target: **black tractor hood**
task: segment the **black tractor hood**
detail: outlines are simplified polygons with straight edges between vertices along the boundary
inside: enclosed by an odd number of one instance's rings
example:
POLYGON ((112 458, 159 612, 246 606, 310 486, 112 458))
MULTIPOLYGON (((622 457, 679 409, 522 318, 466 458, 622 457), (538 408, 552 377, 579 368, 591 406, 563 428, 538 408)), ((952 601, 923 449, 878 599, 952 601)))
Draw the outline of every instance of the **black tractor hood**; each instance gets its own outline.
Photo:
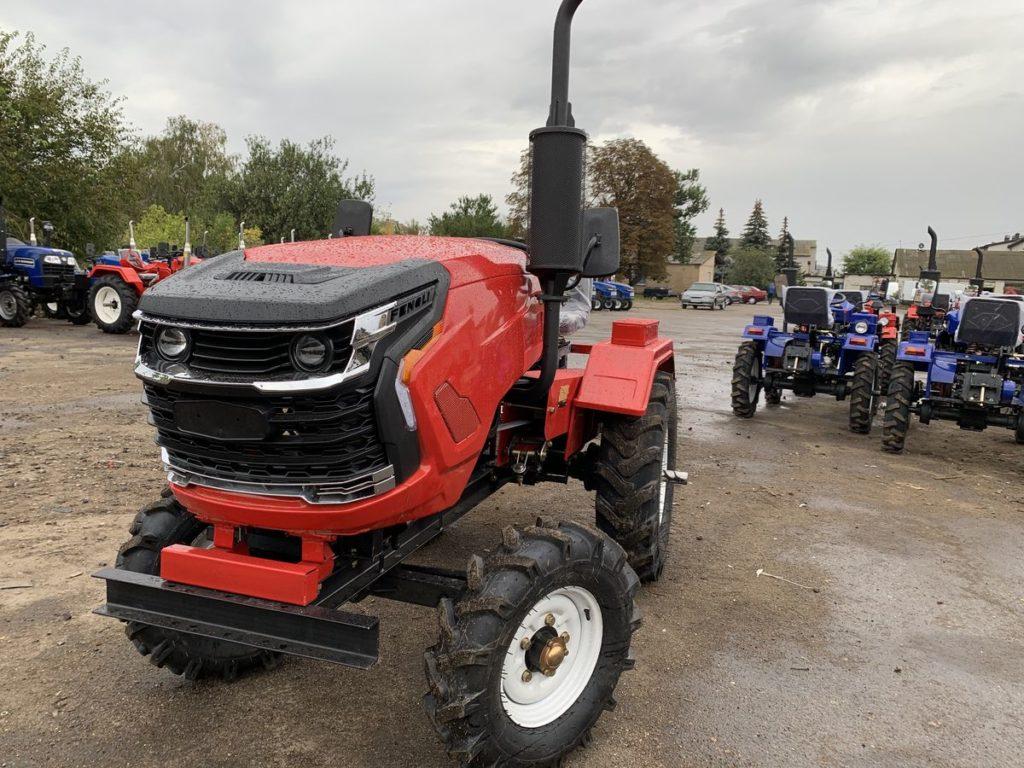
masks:
POLYGON ((386 302, 414 290, 435 283, 441 288, 438 296, 443 296, 448 284, 448 271, 435 261, 412 259, 366 268, 245 261, 243 251, 235 251, 186 268, 146 290, 138 307, 144 314, 180 320, 269 326, 284 324, 318 323, 344 318, 386 302))

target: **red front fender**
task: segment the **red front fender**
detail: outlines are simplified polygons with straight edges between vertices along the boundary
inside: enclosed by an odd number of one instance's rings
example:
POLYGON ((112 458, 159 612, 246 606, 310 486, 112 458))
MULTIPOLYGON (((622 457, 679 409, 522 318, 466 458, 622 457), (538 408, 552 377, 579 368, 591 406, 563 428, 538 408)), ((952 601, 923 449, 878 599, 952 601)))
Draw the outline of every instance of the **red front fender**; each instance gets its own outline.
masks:
POLYGON ((111 275, 116 276, 129 285, 140 295, 143 293, 145 287, 136 270, 129 267, 101 264, 93 267, 87 275, 90 280, 100 277, 111 275))

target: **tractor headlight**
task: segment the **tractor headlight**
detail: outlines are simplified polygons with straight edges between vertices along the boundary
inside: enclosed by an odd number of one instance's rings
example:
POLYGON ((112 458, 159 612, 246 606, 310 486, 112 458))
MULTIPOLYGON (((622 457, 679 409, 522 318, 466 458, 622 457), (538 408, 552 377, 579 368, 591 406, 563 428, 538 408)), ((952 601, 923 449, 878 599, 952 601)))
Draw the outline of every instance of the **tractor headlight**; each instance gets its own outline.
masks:
POLYGON ((360 315, 355 318, 352 339, 352 355, 346 370, 346 374, 353 375, 364 372, 369 367, 376 344, 383 338, 395 330, 396 324, 393 314, 396 307, 396 303, 392 302, 388 304, 369 311, 360 315))
POLYGON ((321 370, 329 364, 333 350, 331 342, 327 337, 317 334, 302 334, 296 338, 292 345, 291 355, 294 365, 301 370, 309 372, 321 370))
POLYGON ((180 328, 168 327, 159 330, 156 335, 155 344, 158 355, 168 361, 181 361, 187 356, 191 342, 188 332, 180 328))
POLYGON ((858 321, 854 326, 855 332, 859 334, 863 334, 867 333, 868 329, 868 323, 865 321, 858 321))
POLYGON ((76 260, 73 256, 69 255, 64 257, 64 263, 69 266, 77 266, 76 260))
POLYGON ((884 327, 888 325, 890 321, 889 322, 889 318, 885 317, 881 317, 878 321, 878 325, 882 327, 884 327))
POLYGON ((62 257, 57 254, 47 254, 43 256, 43 261, 45 264, 58 265, 62 264, 62 257))

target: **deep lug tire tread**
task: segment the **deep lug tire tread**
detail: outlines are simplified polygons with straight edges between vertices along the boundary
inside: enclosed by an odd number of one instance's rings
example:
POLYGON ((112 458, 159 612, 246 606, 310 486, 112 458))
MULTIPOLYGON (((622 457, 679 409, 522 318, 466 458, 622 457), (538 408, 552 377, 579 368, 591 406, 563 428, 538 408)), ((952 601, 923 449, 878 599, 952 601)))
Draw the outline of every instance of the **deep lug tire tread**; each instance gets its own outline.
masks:
POLYGON ((751 401, 749 394, 749 387, 751 383, 751 369, 760 352, 753 341, 744 341, 740 345, 735 358, 731 384, 731 402, 734 415, 740 418, 751 418, 755 415, 757 408, 757 400, 751 401))
POLYGON ((539 520, 537 526, 504 529, 502 545, 482 558, 472 558, 467 569, 468 591, 457 603, 445 597, 438 606, 439 641, 423 655, 428 692, 424 697, 425 708, 449 755, 465 766, 495 766, 545 768, 559 766, 568 753, 591 740, 591 729, 602 713, 616 706, 612 694, 622 672, 632 668, 631 639, 641 621, 635 599, 640 584, 621 547, 597 530, 576 523, 539 520), (523 616, 543 594, 578 581, 593 591, 598 583, 605 630, 602 652, 590 682, 570 709, 553 723, 534 729, 522 729, 506 717, 500 699, 501 669, 506 650, 523 616))
POLYGON ((96 279, 90 288, 88 295, 88 310, 96 326, 105 333, 122 334, 130 330, 134 321, 133 316, 138 304, 138 296, 133 288, 118 277, 113 275, 106 275, 96 279), (108 324, 102 321, 94 311, 95 300, 97 292, 103 287, 109 287, 117 292, 121 302, 122 312, 116 322, 108 324))
POLYGON ((0 292, 8 292, 13 296, 15 305, 15 311, 11 318, 0 320, 3 326, 17 328, 23 327, 28 321, 32 314, 33 308, 33 303, 26 291, 19 285, 12 283, 0 285, 0 292))
MULTIPOLYGON (((192 680, 202 677, 220 677, 229 682, 251 669, 272 669, 279 663, 280 656, 268 651, 128 621, 125 634, 141 655, 148 656, 152 664, 192 680)), ((160 499, 139 511, 129 528, 132 537, 120 547, 116 560, 116 568, 140 573, 159 574, 160 552, 164 547, 177 543, 192 543, 207 527, 194 517, 165 490, 160 499)))
POLYGON ((914 369, 912 363, 897 362, 893 367, 887 395, 883 421, 882 444, 883 450, 893 453, 900 453, 904 450, 905 442, 910 427, 911 405, 914 395, 914 369))
POLYGON ((849 397, 849 427, 852 432, 859 434, 870 434, 872 422, 878 406, 878 398, 874 396, 878 371, 878 358, 873 354, 864 353, 857 361, 854 367, 849 397))
POLYGON ((667 557, 674 496, 674 484, 667 485, 663 512, 659 507, 659 492, 662 479, 662 451, 668 449, 668 469, 675 469, 677 453, 677 410, 674 381, 670 373, 660 372, 655 376, 646 413, 641 417, 607 416, 602 428, 601 443, 594 469, 592 485, 597 490, 595 506, 597 527, 618 543, 627 553, 630 565, 644 582, 656 581, 662 573, 667 557))

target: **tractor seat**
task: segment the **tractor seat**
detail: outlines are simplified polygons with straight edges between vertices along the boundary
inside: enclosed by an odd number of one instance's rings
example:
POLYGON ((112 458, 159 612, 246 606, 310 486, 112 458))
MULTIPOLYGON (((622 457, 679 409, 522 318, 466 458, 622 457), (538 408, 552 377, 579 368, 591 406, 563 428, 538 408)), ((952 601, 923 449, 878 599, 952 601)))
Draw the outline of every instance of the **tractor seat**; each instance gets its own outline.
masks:
POLYGON ((833 318, 831 308, 835 295, 835 290, 822 287, 810 287, 788 286, 783 290, 783 299, 784 321, 799 326, 808 326, 820 328, 830 328, 833 324, 833 318))
POLYGON ((1022 325, 1024 325, 1024 306, 1021 302, 1008 299, 985 297, 967 297, 960 308, 960 317, 955 336, 955 341, 962 344, 975 345, 992 348, 1015 348, 1023 342, 1022 325))

